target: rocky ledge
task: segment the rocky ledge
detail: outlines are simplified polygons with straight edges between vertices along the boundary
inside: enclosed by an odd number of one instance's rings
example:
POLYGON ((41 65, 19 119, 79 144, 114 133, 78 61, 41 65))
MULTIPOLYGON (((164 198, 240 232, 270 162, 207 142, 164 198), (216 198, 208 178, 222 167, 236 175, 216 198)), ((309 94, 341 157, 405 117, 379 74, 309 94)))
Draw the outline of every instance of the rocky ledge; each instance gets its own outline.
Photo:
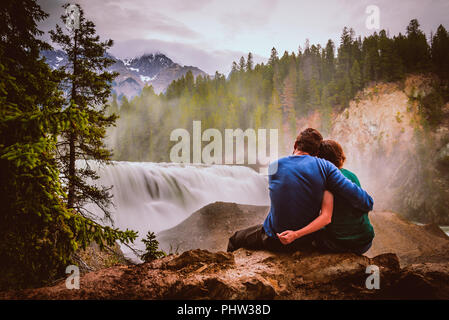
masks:
POLYGON ((221 252, 226 246, 227 238, 236 230, 263 221, 268 207, 247 206, 225 203, 213 203, 200 210, 176 227, 158 234, 163 246, 177 247, 179 253, 148 263, 136 265, 122 265, 89 272, 80 278, 80 290, 67 290, 64 280, 52 287, 5 292, 0 292, 0 299, 449 299, 449 237, 435 225, 420 226, 410 223, 394 213, 384 212, 369 213, 377 235, 372 248, 365 256, 350 254, 321 254, 314 252, 277 253, 240 249, 233 253, 221 252), (367 287, 366 283, 375 284, 373 269, 379 272, 379 289, 367 287))
POLYGON ((384 254, 371 258, 350 254, 327 254, 307 253, 279 254, 263 251, 251 251, 240 249, 233 253, 217 252, 197 249, 184 252, 179 255, 173 255, 148 263, 132 266, 118 266, 86 274, 80 279, 80 290, 67 290, 64 282, 52 287, 4 293, 0 293, 1 299, 415 299, 449 299, 449 267, 447 263, 428 263, 411 265, 401 269, 396 254, 384 254), (373 275, 366 268, 373 265, 379 267, 379 289, 370 289, 366 287, 367 278, 373 275))

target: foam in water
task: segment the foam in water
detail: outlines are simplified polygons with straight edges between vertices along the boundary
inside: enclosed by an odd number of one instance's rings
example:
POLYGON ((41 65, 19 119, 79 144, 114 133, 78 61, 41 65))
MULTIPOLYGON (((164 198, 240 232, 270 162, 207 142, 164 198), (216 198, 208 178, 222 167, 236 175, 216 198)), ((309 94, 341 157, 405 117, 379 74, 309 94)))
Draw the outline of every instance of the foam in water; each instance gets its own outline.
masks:
MULTIPOLYGON (((135 242, 137 248, 143 249, 143 245, 140 240, 149 231, 158 232, 175 226, 184 220, 197 210, 210 203, 217 201, 234 202, 242 204, 261 205, 269 205, 269 199, 267 178, 249 168, 241 166, 211 165, 213 166, 158 163, 114 162, 107 166, 100 166, 90 161, 89 166, 96 169, 101 178, 94 183, 105 186, 113 186, 112 191, 114 207, 110 208, 115 227, 122 229, 132 229, 139 232, 139 238, 135 242)), ((91 204, 89 209, 102 217, 100 210, 91 204)), ((123 246, 123 250, 129 257, 131 251, 123 246)))

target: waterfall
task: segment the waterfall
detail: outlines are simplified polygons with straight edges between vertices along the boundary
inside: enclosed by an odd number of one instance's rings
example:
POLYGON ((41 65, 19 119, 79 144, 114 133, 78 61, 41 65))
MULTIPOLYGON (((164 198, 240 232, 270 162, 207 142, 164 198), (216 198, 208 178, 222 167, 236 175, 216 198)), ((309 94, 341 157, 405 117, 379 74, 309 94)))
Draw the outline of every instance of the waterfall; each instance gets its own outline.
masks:
MULTIPOLYGON (((137 248, 142 249, 143 245, 140 240, 149 231, 158 232, 175 226, 184 220, 197 210, 208 204, 216 201, 233 202, 241 204, 262 205, 269 205, 269 199, 267 178, 248 167, 240 166, 212 165, 189 165, 166 163, 123 162, 114 162, 110 165, 101 166, 89 160, 89 166, 95 169, 100 177, 95 183, 104 186, 112 186, 111 192, 114 207, 111 207, 111 214, 115 227, 122 229, 132 229, 139 232, 139 237, 135 242, 137 248)), ((89 205, 89 210, 102 217, 100 210, 93 205, 89 205)), ((78 162, 76 166, 81 166, 83 162, 78 162)), ((130 251, 125 248, 121 248, 127 253, 130 251)))

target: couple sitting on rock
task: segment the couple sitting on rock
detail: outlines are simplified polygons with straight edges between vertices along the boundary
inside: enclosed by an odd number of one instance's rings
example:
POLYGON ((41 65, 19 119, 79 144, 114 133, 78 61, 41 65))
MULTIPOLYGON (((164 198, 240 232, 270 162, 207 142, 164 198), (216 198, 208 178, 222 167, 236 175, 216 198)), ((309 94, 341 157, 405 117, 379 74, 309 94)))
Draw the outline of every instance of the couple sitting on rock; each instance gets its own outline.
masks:
POLYGON ((299 134, 295 142, 293 155, 282 158, 270 164, 269 171, 269 186, 271 205, 269 213, 263 224, 238 231, 229 239, 228 251, 233 251, 239 248, 256 249, 264 249, 274 251, 293 251, 313 248, 323 252, 351 252, 359 254, 365 253, 371 246, 374 236, 374 232, 367 213, 373 209, 373 199, 362 189, 356 175, 348 170, 342 168, 345 158, 342 148, 337 142, 330 140, 324 140, 317 130, 309 128, 299 134))

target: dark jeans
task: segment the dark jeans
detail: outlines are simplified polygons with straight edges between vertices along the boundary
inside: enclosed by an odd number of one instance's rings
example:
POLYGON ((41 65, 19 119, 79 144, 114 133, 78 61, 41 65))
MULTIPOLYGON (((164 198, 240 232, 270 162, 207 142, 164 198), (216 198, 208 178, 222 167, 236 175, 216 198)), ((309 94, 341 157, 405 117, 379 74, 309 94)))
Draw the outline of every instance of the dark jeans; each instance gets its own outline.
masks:
POLYGON ((312 241, 314 237, 306 236, 295 241, 288 245, 284 245, 276 238, 269 237, 265 232, 263 225, 257 225, 235 232, 234 234, 229 240, 227 251, 230 252, 234 251, 240 248, 244 248, 254 250, 266 250, 278 252, 292 252, 300 250, 302 251, 307 250, 313 250, 312 241))
POLYGON ((257 225, 236 232, 229 239, 227 250, 229 253, 240 248, 244 248, 254 250, 266 250, 278 252, 311 251, 316 251, 316 250, 327 253, 337 253, 352 252, 360 255, 368 251, 372 244, 371 242, 358 248, 346 248, 331 241, 326 238, 324 232, 319 231, 296 240, 290 244, 284 245, 276 238, 269 237, 264 230, 263 225, 257 225))
POLYGON ((372 245, 372 240, 367 244, 352 248, 348 248, 344 246, 338 244, 328 239, 323 231, 317 231, 315 239, 314 244, 317 249, 322 252, 329 253, 349 253, 347 252, 355 253, 361 255, 368 251, 372 245))

